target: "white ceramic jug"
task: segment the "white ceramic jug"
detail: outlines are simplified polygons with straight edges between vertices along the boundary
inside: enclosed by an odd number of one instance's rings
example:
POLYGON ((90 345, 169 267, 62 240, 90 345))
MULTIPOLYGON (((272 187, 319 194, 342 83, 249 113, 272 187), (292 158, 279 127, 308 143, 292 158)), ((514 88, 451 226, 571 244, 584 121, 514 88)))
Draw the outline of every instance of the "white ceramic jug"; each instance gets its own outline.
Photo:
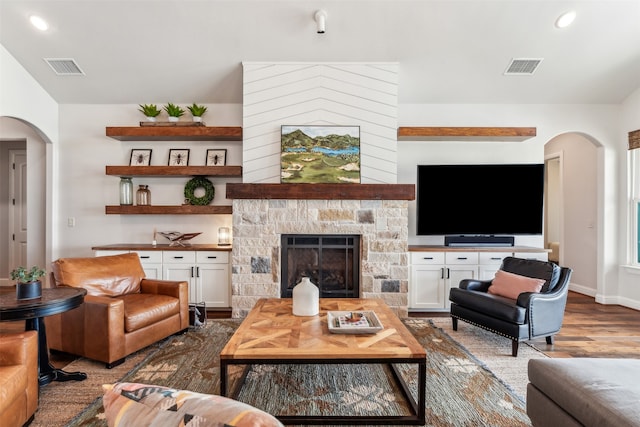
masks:
POLYGON ((319 312, 319 290, 317 286, 312 283, 308 277, 303 277, 301 281, 294 287, 292 292, 293 304, 293 314, 297 316, 316 316, 319 312))

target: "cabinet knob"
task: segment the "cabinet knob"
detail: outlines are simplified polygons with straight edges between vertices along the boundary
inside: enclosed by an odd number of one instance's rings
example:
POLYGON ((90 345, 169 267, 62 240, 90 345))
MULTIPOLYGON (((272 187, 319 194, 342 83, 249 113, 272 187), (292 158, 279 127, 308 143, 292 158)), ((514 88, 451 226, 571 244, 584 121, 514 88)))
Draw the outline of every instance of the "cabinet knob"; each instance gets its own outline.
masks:
POLYGON ((217 256, 207 256, 208 259, 217 259, 217 256))
POLYGON ((423 257, 424 260, 432 260, 435 258, 431 257, 423 257))
POLYGON ((177 259, 182 259, 185 257, 181 256, 175 256, 172 258, 177 259))
POLYGON ((459 257, 456 259, 461 260, 466 260, 469 258, 465 257, 459 257))
POLYGON ((141 259, 148 259, 151 257, 149 256, 140 256, 141 259))

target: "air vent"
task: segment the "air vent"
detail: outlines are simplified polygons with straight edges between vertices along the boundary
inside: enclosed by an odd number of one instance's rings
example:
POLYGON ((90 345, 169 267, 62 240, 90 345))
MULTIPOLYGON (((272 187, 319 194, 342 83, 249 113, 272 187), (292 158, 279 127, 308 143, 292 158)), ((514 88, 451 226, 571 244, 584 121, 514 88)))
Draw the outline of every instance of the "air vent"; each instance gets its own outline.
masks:
POLYGON ((536 70, 539 65, 543 59, 541 58, 514 58, 509 65, 504 73, 506 75, 532 75, 536 70))
POLYGON ((43 58, 57 75, 86 75, 80 68, 77 64, 74 59, 68 58, 43 58))

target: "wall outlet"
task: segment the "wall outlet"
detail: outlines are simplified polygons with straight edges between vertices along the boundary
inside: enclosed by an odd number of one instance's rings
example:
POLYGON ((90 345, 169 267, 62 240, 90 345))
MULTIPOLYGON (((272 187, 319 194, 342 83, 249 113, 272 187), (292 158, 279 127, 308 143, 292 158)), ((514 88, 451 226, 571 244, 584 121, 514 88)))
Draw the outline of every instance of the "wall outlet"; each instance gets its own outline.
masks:
POLYGON ((76 220, 75 217, 68 217, 67 222, 68 227, 75 227, 76 220))

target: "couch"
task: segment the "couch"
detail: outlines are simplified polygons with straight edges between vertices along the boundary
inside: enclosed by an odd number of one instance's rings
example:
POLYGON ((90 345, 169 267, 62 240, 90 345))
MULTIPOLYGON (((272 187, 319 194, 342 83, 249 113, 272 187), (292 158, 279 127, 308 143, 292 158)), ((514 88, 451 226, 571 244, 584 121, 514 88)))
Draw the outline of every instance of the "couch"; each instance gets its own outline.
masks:
POLYGON ((545 336, 547 344, 553 344, 553 335, 560 331, 564 315, 570 277, 572 272, 570 268, 562 267, 550 262, 512 257, 505 257, 502 262, 500 269, 492 280, 465 279, 460 282, 459 287, 450 289, 451 313, 454 332, 458 328, 458 319, 506 337, 512 340, 512 356, 517 357, 519 342, 545 336))
POLYGON ((126 254, 85 258, 62 258, 52 262, 52 283, 56 286, 83 287, 88 291, 81 306, 65 313, 47 317, 45 321, 49 348, 103 362, 110 368, 124 361, 126 356, 166 337, 189 328, 188 282, 146 279, 138 256, 135 252, 126 254))
POLYGON ((528 363, 528 372, 529 382, 527 386, 526 409, 534 427, 561 426, 627 427, 640 425, 640 360, 630 359, 585 358, 571 359, 531 359, 528 363))
POLYGON ((31 420, 37 408, 39 388, 38 381, 38 339, 36 331, 24 331, 26 332, 0 334, 0 425, 7 427, 22 426, 31 420))

